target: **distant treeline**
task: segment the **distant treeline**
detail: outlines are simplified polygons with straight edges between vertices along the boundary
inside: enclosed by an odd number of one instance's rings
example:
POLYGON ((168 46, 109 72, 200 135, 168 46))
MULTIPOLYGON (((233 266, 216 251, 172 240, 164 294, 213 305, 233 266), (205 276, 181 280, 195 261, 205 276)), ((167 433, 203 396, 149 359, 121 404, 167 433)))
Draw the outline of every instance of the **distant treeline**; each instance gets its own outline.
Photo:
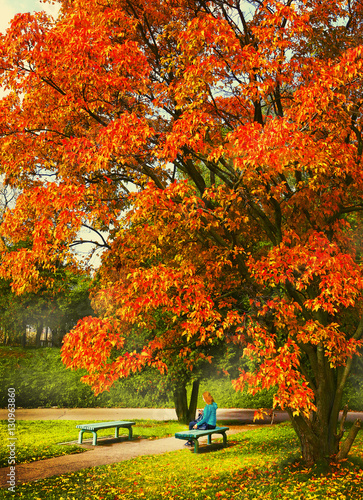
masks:
MULTIPOLYGON (((72 371, 65 368, 60 359, 60 350, 56 348, 40 348, 0 347, 0 384, 3 389, 0 401, 0 406, 5 407, 6 403, 7 387, 11 386, 16 388, 16 406, 24 408, 47 407, 57 406, 63 407, 174 407, 173 395, 164 378, 157 371, 146 371, 118 381, 109 391, 95 397, 90 387, 80 381, 80 377, 86 373, 81 370, 72 371)), ((232 386, 229 378, 221 374, 220 376, 201 381, 198 406, 204 406, 201 394, 206 390, 210 391, 220 407, 232 407, 250 408, 255 406, 268 407, 272 405, 272 393, 263 393, 254 397, 248 394, 236 393, 232 386)))

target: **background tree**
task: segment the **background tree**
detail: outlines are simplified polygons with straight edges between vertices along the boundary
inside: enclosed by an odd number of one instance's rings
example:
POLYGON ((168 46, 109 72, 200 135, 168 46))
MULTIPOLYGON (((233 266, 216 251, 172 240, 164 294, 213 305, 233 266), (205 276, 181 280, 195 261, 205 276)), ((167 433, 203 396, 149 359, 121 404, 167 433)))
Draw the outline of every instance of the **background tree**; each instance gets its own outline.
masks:
POLYGON ((75 262, 70 248, 83 224, 93 229, 105 251, 96 297, 103 310, 101 317, 85 319, 68 335, 62 354, 67 366, 87 366, 95 391, 105 390, 115 379, 147 365, 166 370, 164 355, 178 347, 187 367, 201 358, 204 347, 226 341, 246 342, 246 353, 257 367, 253 373, 242 373, 235 385, 238 390, 247 382, 256 390, 277 384, 275 404, 287 409, 301 442, 303 458, 308 462, 345 456, 360 425, 358 421, 344 445, 340 446, 344 428, 337 425, 344 387, 355 355, 360 349, 363 329, 360 249, 362 230, 362 34, 363 6, 361 1, 299 0, 226 1, 180 0, 156 1, 110 0, 107 5, 88 0, 64 1, 56 22, 43 13, 18 15, 1 41, 1 82, 10 92, 1 102, 1 168, 7 183, 23 189, 14 210, 7 213, 1 231, 15 241, 31 235, 33 247, 4 255, 0 273, 11 278, 18 293, 54 283, 51 275, 59 261, 75 262), (155 312, 162 310, 169 329, 147 341, 141 350, 112 356, 125 345, 124 323, 154 331, 155 312), (39 265, 50 272, 46 280, 40 280, 39 265))
POLYGON ((36 293, 28 292, 17 296, 13 291, 9 280, 1 279, 0 284, 0 322, 4 344, 22 344, 24 348, 30 341, 27 337, 28 326, 34 328, 35 332, 34 344, 39 348, 42 344, 42 335, 45 334, 45 345, 51 344, 59 347, 65 334, 76 325, 77 321, 86 316, 94 315, 89 298, 89 289, 92 279, 86 275, 76 275, 64 270, 57 279, 58 287, 50 290, 46 289, 40 289, 36 293))

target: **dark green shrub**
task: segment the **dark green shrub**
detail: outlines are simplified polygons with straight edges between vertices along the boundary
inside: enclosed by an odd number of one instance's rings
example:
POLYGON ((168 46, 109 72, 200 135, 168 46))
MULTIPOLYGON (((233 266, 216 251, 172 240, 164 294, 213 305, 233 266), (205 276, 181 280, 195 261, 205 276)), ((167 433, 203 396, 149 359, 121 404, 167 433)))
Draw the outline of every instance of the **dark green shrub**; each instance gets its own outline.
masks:
POLYGON ((95 397, 90 387, 80 381, 81 376, 87 373, 82 370, 72 371, 65 368, 61 361, 59 348, 26 349, 1 347, 0 352, 0 379, 1 385, 4 389, 0 395, 0 406, 5 407, 7 403, 7 387, 14 387, 16 391, 16 407, 30 408, 59 406, 61 407, 172 407, 173 403, 164 385, 161 375, 153 373, 136 374, 128 379, 120 380, 109 391, 95 397))
MULTIPOLYGON (((1 387, 6 388, 11 386, 16 389, 16 401, 17 407, 31 408, 36 407, 66 406, 70 407, 85 406, 98 406, 97 401, 90 388, 79 381, 80 373, 66 371, 60 359, 59 349, 49 348, 20 350, 20 348, 10 348, 7 356, 3 347, 0 361, 0 373, 1 387)), ((1 406, 5 406, 6 391, 2 394, 1 406)))
POLYGON ((273 391, 264 391, 254 396, 251 395, 246 392, 237 392, 233 389, 231 381, 229 378, 224 376, 219 378, 211 378, 201 382, 198 400, 198 407, 203 407, 205 403, 203 402, 202 395, 204 391, 209 391, 220 408, 251 408, 264 407, 262 408, 272 407, 273 391))

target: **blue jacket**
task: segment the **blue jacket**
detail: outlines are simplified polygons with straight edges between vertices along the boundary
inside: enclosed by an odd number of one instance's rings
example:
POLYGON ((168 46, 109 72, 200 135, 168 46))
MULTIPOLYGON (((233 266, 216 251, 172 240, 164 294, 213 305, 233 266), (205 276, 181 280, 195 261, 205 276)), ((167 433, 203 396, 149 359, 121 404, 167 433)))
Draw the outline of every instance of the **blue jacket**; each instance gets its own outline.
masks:
POLYGON ((218 409, 217 403, 213 402, 213 403, 209 405, 207 404, 204 409, 203 416, 202 420, 198 422, 197 426, 198 428, 204 423, 208 424, 212 426, 216 426, 216 413, 217 407, 218 409))

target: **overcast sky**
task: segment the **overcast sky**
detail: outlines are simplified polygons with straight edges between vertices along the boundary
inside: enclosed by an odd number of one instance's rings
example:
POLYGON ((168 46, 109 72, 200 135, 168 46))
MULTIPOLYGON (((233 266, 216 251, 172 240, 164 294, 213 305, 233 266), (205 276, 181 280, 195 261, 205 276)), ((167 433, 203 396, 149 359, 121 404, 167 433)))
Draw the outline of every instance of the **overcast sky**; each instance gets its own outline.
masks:
POLYGON ((0 0, 0 31, 3 32, 8 28, 9 22, 14 16, 16 14, 22 12, 29 12, 45 10, 47 12, 53 15, 57 13, 58 9, 57 5, 52 5, 48 3, 42 3, 38 0, 0 0))

